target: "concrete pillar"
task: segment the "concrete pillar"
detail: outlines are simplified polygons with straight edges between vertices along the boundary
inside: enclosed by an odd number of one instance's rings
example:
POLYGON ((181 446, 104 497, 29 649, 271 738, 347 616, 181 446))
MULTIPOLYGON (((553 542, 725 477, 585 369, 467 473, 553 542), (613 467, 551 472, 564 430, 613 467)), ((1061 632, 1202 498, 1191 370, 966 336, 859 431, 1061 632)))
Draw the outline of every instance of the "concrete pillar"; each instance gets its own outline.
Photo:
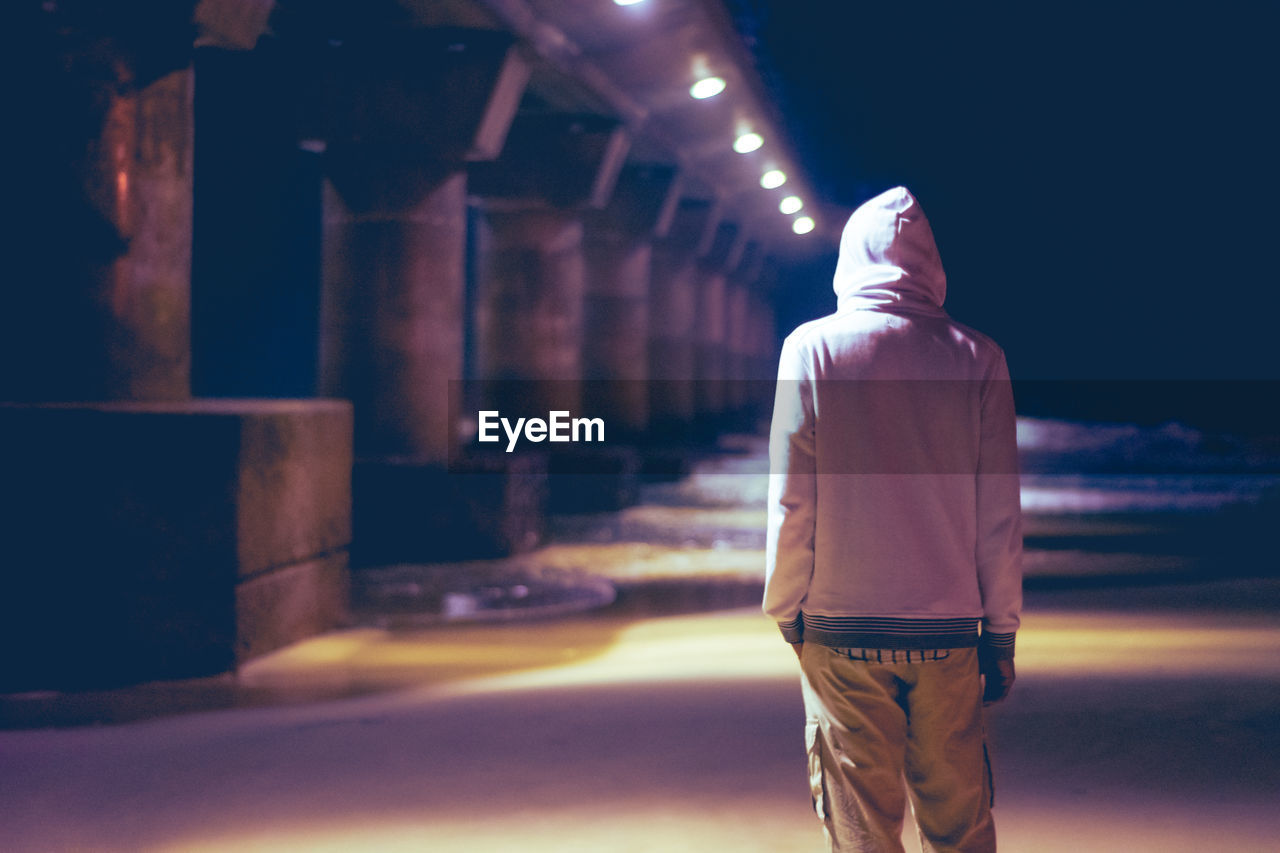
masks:
POLYGON ((651 381, 651 417, 655 425, 664 430, 691 423, 696 412, 694 386, 696 371, 696 346, 694 336, 696 310, 695 259, 691 253, 673 242, 655 247, 651 288, 649 362, 651 381))
POLYGON ((700 258, 696 280, 697 293, 696 348, 696 407, 699 418, 713 420, 724 413, 728 407, 727 390, 727 341, 729 317, 728 286, 728 270, 734 269, 740 261, 745 244, 743 230, 729 222, 721 222, 716 228, 706 252, 700 258))
POLYGON ((0 372, 0 399, 23 401, 88 400, 171 400, 189 397, 190 250, 192 231, 192 82, 189 31, 185 45, 179 28, 145 40, 152 53, 110 55, 111 34, 79 31, 73 14, 51 9, 37 34, 23 32, 18 38, 35 41, 32 59, 23 69, 42 83, 30 86, 32 116, 24 118, 21 100, 13 105, 14 131, 24 149, 10 188, 17 200, 10 205, 23 219, 16 230, 15 282, 0 295, 0 358, 9 368, 0 372), (95 53, 82 52, 77 37, 102 40, 95 53))
POLYGON ((773 330, 773 310, 767 299, 760 292, 748 292, 748 353, 747 351, 749 376, 754 379, 773 379, 777 374, 777 343, 773 330))
POLYGON ((699 268, 695 281, 697 296, 697 315, 695 332, 696 384, 696 414, 700 417, 718 416, 725 410, 725 386, 726 282, 726 274, 716 267, 703 265, 699 268))
POLYGON ((755 396, 754 403, 759 411, 767 414, 771 409, 774 393, 774 384, 777 374, 780 345, 772 300, 776 291, 776 267, 767 261, 761 264, 761 274, 757 277, 755 286, 749 292, 749 320, 750 330, 749 361, 751 374, 754 380, 751 387, 755 396))
POLYGON ((321 310, 321 385, 325 392, 349 397, 354 402, 356 462, 353 478, 353 564, 362 565, 498 555, 533 544, 540 532, 540 474, 491 460, 477 467, 460 452, 458 389, 464 374, 468 264, 470 164, 499 156, 528 78, 528 69, 507 32, 387 26, 362 29, 332 45, 325 85, 324 289, 321 310))
POLYGON ((584 411, 594 417, 601 417, 621 435, 639 434, 648 424, 648 385, 649 298, 652 246, 646 235, 635 235, 610 223, 595 222, 587 230, 585 250, 586 274, 583 353, 584 379, 584 411))
POLYGON ((587 511, 621 507, 634 500, 636 458, 616 442, 645 421, 643 377, 629 362, 642 352, 644 314, 649 261, 648 247, 616 212, 609 210, 630 143, 629 133, 616 118, 598 115, 533 112, 517 115, 500 158, 472 169, 473 187, 481 202, 476 244, 475 359, 485 407, 519 417, 546 417, 551 410, 604 419, 606 447, 540 446, 533 454, 547 461, 547 504, 558 511, 587 511), (586 394, 585 378, 593 379, 594 398, 586 394), (588 246, 586 222, 595 226, 588 246), (588 336, 588 311, 593 334, 588 336))
POLYGON ((467 228, 467 161, 490 159, 499 154, 529 74, 507 34, 477 30, 389 28, 351 36, 332 50, 326 126, 321 386, 325 393, 348 397, 355 403, 356 455, 362 459, 445 466, 456 437, 449 412, 450 380, 462 380, 467 228))
POLYGON ((701 276, 697 258, 710 245, 721 216, 720 207, 709 201, 686 198, 680 200, 674 211, 668 237, 654 245, 650 298, 650 337, 649 354, 651 422, 656 433, 679 436, 694 422, 697 411, 699 284, 701 276))
MULTIPOLYGON (((354 165, 371 154, 359 147, 331 152, 334 170, 325 190, 325 288, 322 309, 321 379, 328 392, 350 398, 355 406, 356 463, 353 478, 353 562, 355 566, 493 557, 532 547, 541 535, 545 467, 531 466, 528 460, 470 460, 458 447, 459 392, 463 371, 468 206, 466 173, 459 171, 435 173, 430 164, 399 162, 378 178, 354 165)), ((386 154, 375 161, 388 165, 386 154)))
POLYGON ((728 279, 726 285, 725 399, 726 408, 731 412, 743 412, 748 405, 749 397, 747 384, 749 335, 748 320, 748 284, 737 274, 728 279))
POLYGON ((346 607, 346 546, 349 539, 350 411, 344 402, 317 400, 191 400, 190 393, 193 154, 192 6, 180 1, 133 9, 134 14, 104 14, 90 4, 48 3, 29 7, 40 19, 18 30, 20 45, 33 51, 24 68, 39 84, 21 88, 41 101, 29 117, 19 101, 12 112, 28 150, 12 183, 23 214, 16 264, 22 286, 4 289, 0 313, 0 394, 0 450, 0 533, 11 601, 22 603, 20 611, 0 613, 0 643, 20 652, 0 676, 0 690, 110 685, 135 680, 210 674, 342 621, 346 607))
MULTIPOLYGON (((480 379, 500 381, 491 387, 500 394, 518 394, 520 407, 529 411, 565 410, 580 413, 583 369, 583 327, 586 279, 581 216, 573 211, 547 208, 484 213, 484 233, 478 236, 480 254, 475 325, 477 371, 480 379)), ((504 401, 488 400, 497 407, 504 401)))
MULTIPOLYGON (((594 115, 547 113, 518 114, 499 159, 472 166, 473 190, 483 198, 477 244, 475 327, 476 374, 481 380, 519 381, 488 385, 488 404, 500 410, 508 393, 507 403, 529 415, 558 409, 581 414, 584 370, 584 317, 588 300, 583 221, 588 212, 602 211, 612 198, 631 139, 617 119, 594 115)), ((645 251, 626 248, 627 240, 617 234, 594 241, 600 263, 625 279, 614 286, 604 283, 593 294, 593 310, 616 296, 622 299, 609 307, 633 312, 644 288, 645 251)), ((605 373, 620 357, 610 346, 593 343, 592 356, 606 350, 605 373)))
POLYGON ((101 134, 92 187, 101 210, 106 211, 129 248, 107 268, 98 283, 106 312, 103 344, 108 367, 104 395, 112 399, 149 400, 175 399, 189 396, 190 342, 189 333, 192 158, 192 74, 189 67, 170 73, 140 90, 114 98, 101 134))
POLYGON ((450 381, 462 378, 464 261, 467 220, 465 172, 456 171, 422 182, 420 197, 406 202, 401 185, 381 197, 364 183, 355 207, 331 181, 326 184, 324 202, 324 294, 322 303, 321 384, 324 394, 352 399, 356 414, 356 453, 361 456, 443 464, 447 461, 453 436, 449 410, 450 381))
POLYGON ((753 294, 762 268, 763 254, 761 245, 754 241, 744 241, 740 259, 727 281, 726 302, 726 408, 736 415, 744 428, 750 428, 755 417, 758 391, 752 384, 756 365, 752 363, 757 342, 751 314, 753 294))
POLYGON ((681 180, 676 168, 650 164, 638 164, 624 168, 608 208, 585 216, 586 300, 584 322, 584 407, 594 416, 601 416, 614 428, 613 436, 640 436, 649 425, 651 368, 649 360, 651 289, 653 274, 654 239, 668 235, 679 198, 681 180))

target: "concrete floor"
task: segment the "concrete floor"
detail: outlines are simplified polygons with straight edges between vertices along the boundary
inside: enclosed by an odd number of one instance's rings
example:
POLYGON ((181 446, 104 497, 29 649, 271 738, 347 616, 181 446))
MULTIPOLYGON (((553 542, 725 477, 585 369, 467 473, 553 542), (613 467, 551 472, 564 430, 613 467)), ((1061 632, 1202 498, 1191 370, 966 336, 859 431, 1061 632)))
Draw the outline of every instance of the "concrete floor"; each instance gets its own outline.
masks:
MULTIPOLYGON (((397 633, 365 628, 316 638, 256 662, 241 673, 236 686, 249 707, 176 714, 218 683, 135 690, 132 701, 116 696, 120 718, 152 717, 119 724, 0 731, 0 850, 50 850, 817 851, 823 844, 805 792, 797 664, 770 624, 751 609, 632 620, 606 614, 510 625, 456 626, 397 633)), ((1280 837, 1280 725, 1280 581, 1236 581, 1199 586, 1040 594, 1031 602, 1019 648, 1020 677, 1012 697, 990 714, 1002 851, 1265 851, 1280 837)))
MULTIPOLYGON (((0 851, 376 851, 819 851, 822 833, 807 800, 798 663, 757 608, 665 615, 707 602, 706 589, 728 590, 717 605, 758 596, 765 463, 759 447, 750 456, 718 458, 682 483, 649 489, 645 504, 614 515, 564 520, 558 543, 513 566, 488 567, 492 574, 591 571, 629 593, 607 610, 535 621, 451 625, 368 619, 366 626, 315 638, 255 661, 235 676, 149 685, 98 693, 0 696, 0 851)), ((1207 580, 1217 569, 1207 563, 1188 573, 1142 570, 1141 554, 1107 552, 1092 529, 1088 551, 1067 542, 1028 555, 1032 570, 1064 582, 1029 587, 1014 694, 989 712, 998 830, 1003 853, 1267 852, 1280 847, 1280 579, 1207 580)))

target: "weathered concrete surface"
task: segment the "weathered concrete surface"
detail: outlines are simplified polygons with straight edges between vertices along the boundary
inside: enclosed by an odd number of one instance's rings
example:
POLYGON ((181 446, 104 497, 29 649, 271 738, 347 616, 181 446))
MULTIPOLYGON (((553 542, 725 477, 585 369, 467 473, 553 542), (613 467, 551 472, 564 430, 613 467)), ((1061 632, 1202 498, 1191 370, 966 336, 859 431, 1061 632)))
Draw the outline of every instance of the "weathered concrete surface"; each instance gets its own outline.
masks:
POLYGON ((64 69, 28 133, 45 131, 35 160, 18 166, 38 173, 47 183, 32 190, 46 197, 23 200, 22 216, 31 216, 41 227, 18 239, 13 285, 7 288, 0 309, 0 354, 7 365, 21 359, 27 369, 6 371, 0 378, 0 399, 30 401, 81 399, 157 400, 189 397, 190 347, 190 271, 192 224, 192 76, 190 68, 174 68, 151 79, 138 77, 125 58, 94 57, 105 67, 93 69, 91 60, 76 64, 72 73, 64 69))
POLYGON ((235 592, 236 638, 236 657, 238 661, 247 661, 306 637, 314 636, 346 622, 348 615, 349 593, 348 561, 346 551, 336 551, 266 572, 237 584, 235 592))
POLYGON ((583 375, 583 335, 585 292, 585 267, 581 216, 569 211, 546 209, 514 212, 487 212, 477 238, 482 264, 477 272, 478 288, 475 322, 477 368, 480 379, 529 381, 525 400, 533 410, 581 412, 581 379, 583 375))
POLYGON ((262 401, 240 407, 242 414, 238 468, 236 537, 238 573, 243 577, 345 548, 351 540, 350 502, 351 472, 349 408, 344 404, 330 401, 262 401))
POLYGON ((189 328, 192 188, 192 77, 190 69, 177 70, 135 93, 113 102, 101 142, 100 176, 108 191, 99 195, 99 209, 107 212, 130 248, 113 263, 104 284, 111 317, 105 348, 111 371, 107 379, 106 395, 120 399, 154 400, 183 398, 189 394, 190 348, 189 328))
MULTIPOLYGON (((779 352, 779 345, 773 309, 768 300, 761 294, 749 293, 747 311, 748 333, 748 374, 754 379, 771 381, 776 377, 779 352)), ((771 398, 766 395, 764 402, 771 402, 771 398)))
POLYGON ((698 416, 713 417, 723 413, 726 406, 726 351, 725 346, 726 324, 726 275, 718 269, 702 266, 695 278, 697 299, 696 342, 696 404, 698 416))
POLYGON ((652 248, 649 239, 631 233, 614 223, 589 221, 585 234, 585 284, 583 333, 584 413, 592 417, 603 417, 615 436, 637 435, 647 427, 649 411, 648 387, 649 299, 652 248))
POLYGON ((455 437, 449 418, 449 382, 462 379, 464 259, 467 225, 465 172, 443 176, 407 207, 366 201, 363 208, 350 207, 337 187, 326 185, 324 291, 322 307, 321 386, 325 394, 350 398, 355 406, 357 454, 379 458, 397 458, 444 465, 455 437))
POLYGON ((523 208, 550 205, 562 210, 605 207, 614 192, 630 145, 630 134, 618 119, 597 114, 528 112, 516 115, 500 155, 494 161, 475 163, 470 170, 475 190, 481 195, 523 208))
POLYGON ((725 406, 731 412, 742 413, 751 401, 747 382, 748 376, 748 350, 747 305, 748 295, 746 283, 735 277, 731 277, 726 281, 725 304, 725 406))
POLYGON ((696 410, 694 387, 697 365, 694 335, 696 310, 694 258, 687 252, 666 243, 654 248, 650 314, 649 372, 651 381, 650 394, 650 416, 656 430, 670 432, 693 421, 696 410))
POLYGON ((0 638, 12 652, 0 681, 6 689, 118 683, 149 678, 190 676, 226 670, 248 657, 341 623, 345 599, 344 556, 350 537, 351 413, 347 402, 321 400, 267 401, 210 400, 166 403, 0 405, 0 431, 6 435, 1 478, 0 540, 5 543, 4 582, 7 586, 0 638), (327 561, 324 568, 309 571, 296 568, 315 560, 327 561))
POLYGON ((697 414, 696 386, 700 335, 699 257, 714 234, 722 212, 713 204, 683 200, 675 209, 669 237, 654 244, 650 298, 650 347, 649 351, 650 413, 654 434, 680 437, 687 433, 697 414))

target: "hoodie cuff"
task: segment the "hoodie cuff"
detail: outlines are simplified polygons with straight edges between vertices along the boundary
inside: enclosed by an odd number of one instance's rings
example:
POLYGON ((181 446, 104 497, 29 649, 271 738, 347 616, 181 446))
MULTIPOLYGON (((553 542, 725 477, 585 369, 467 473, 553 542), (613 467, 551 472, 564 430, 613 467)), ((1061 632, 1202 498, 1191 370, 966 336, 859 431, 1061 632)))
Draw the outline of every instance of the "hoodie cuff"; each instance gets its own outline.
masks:
POLYGON ((779 622, 778 627, 785 641, 791 644, 794 644, 803 642, 804 625, 802 614, 798 614, 794 619, 788 622, 779 622))
POLYGON ((980 651, 987 660, 1013 659, 1015 655, 1015 644, 1016 632, 1001 633, 987 631, 982 633, 979 645, 980 651))

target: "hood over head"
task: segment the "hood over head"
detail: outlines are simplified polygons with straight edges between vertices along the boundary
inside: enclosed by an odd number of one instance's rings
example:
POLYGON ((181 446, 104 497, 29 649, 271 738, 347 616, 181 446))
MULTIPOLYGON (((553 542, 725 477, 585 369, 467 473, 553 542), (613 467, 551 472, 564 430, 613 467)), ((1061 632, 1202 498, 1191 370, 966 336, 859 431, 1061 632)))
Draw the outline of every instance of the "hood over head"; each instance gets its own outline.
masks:
POLYGON ((869 200, 854 211, 844 228, 834 282, 839 309, 863 307, 908 310, 929 313, 941 313, 946 291, 946 278, 928 221, 915 197, 905 187, 896 187, 869 200))

